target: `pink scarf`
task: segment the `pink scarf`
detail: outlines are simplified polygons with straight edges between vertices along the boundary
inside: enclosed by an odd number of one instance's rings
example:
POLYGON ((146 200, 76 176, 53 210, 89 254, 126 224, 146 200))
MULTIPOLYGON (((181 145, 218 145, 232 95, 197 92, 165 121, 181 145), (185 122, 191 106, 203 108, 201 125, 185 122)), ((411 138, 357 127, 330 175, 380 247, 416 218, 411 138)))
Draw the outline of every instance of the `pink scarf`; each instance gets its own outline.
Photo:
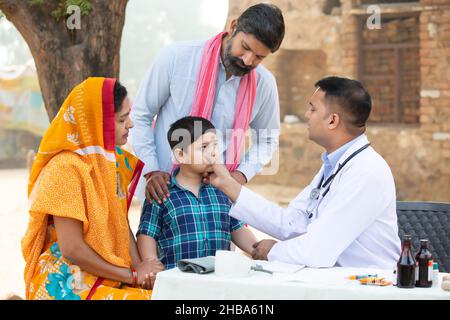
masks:
MULTIPOLYGON (((211 119, 214 103, 219 66, 219 62, 222 44, 222 39, 226 32, 221 32, 206 43, 203 49, 197 81, 197 86, 190 115, 211 119)), ((226 167, 230 172, 235 170, 239 164, 240 157, 244 150, 245 134, 248 128, 256 94, 256 72, 253 70, 241 78, 238 90, 235 106, 235 114, 231 140, 226 152, 226 167)))

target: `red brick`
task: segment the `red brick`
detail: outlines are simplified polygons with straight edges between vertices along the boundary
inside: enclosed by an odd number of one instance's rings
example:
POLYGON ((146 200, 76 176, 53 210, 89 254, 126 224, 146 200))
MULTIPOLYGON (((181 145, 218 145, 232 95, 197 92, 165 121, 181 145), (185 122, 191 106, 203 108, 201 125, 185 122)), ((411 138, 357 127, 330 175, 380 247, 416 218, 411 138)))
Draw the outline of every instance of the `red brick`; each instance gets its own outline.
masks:
POLYGON ((431 107, 420 107, 420 113, 424 115, 432 115, 436 114, 436 112, 435 108, 431 107))
POLYGON ((437 41, 435 40, 423 40, 423 41, 421 40, 420 44, 422 48, 437 48, 437 41))

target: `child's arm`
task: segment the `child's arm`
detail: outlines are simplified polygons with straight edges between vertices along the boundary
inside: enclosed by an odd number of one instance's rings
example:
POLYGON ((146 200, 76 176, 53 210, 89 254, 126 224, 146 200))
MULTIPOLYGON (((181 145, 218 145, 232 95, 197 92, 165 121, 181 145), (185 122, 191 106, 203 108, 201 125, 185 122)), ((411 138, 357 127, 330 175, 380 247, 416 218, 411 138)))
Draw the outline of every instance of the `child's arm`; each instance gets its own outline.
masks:
POLYGON ((238 229, 231 232, 231 236, 233 243, 237 246, 242 250, 248 254, 251 255, 253 250, 253 244, 257 242, 258 241, 254 234, 253 233, 248 227, 244 226, 243 226, 238 229))
POLYGON ((162 231, 161 229, 162 221, 160 206, 155 202, 151 203, 145 200, 141 215, 140 222, 138 229, 136 238, 138 251, 142 261, 154 259, 158 260, 157 247, 157 241, 162 231))
POLYGON ((137 244, 138 248, 142 261, 149 260, 154 260, 158 258, 157 251, 157 244, 154 238, 144 234, 139 234, 137 237, 137 244))

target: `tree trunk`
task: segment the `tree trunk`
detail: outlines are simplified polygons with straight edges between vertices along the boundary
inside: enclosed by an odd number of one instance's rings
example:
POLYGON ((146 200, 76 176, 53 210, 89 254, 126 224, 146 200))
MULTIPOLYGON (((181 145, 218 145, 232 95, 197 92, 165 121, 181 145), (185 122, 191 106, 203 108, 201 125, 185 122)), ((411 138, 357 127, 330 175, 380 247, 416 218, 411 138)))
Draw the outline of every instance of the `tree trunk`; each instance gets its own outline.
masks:
POLYGON ((118 78, 120 67, 120 47, 126 7, 128 0, 116 0, 112 1, 98 0, 91 0, 92 10, 86 15, 82 15, 80 29, 69 30, 66 25, 66 21, 63 17, 59 22, 50 14, 56 8, 62 0, 47 0, 42 4, 30 5, 30 0, 0 0, 0 9, 8 20, 12 22, 24 38, 29 47, 35 62, 40 85, 45 105, 50 121, 55 117, 60 107, 71 90, 86 78, 90 76, 97 76, 118 78))

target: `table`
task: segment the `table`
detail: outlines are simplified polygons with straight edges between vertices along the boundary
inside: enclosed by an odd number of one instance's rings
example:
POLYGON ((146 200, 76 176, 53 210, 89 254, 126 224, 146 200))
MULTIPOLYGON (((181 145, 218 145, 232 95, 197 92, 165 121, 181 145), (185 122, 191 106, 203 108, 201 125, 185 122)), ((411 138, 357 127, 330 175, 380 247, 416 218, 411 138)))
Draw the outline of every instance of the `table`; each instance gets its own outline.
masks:
POLYGON ((247 277, 229 278, 220 277, 212 273, 202 275, 182 272, 177 268, 158 273, 151 299, 160 300, 277 300, 337 299, 341 300, 352 299, 387 299, 404 300, 441 299, 450 300, 450 291, 443 291, 440 286, 444 273, 439 274, 439 285, 431 288, 423 288, 401 289, 394 286, 388 286, 384 287, 361 285, 358 281, 345 279, 348 276, 354 274, 372 274, 376 272, 378 276, 384 277, 388 280, 392 280, 392 270, 384 270, 334 267, 321 269, 306 268, 291 274, 283 273, 269 274, 261 272, 251 271, 247 277))

